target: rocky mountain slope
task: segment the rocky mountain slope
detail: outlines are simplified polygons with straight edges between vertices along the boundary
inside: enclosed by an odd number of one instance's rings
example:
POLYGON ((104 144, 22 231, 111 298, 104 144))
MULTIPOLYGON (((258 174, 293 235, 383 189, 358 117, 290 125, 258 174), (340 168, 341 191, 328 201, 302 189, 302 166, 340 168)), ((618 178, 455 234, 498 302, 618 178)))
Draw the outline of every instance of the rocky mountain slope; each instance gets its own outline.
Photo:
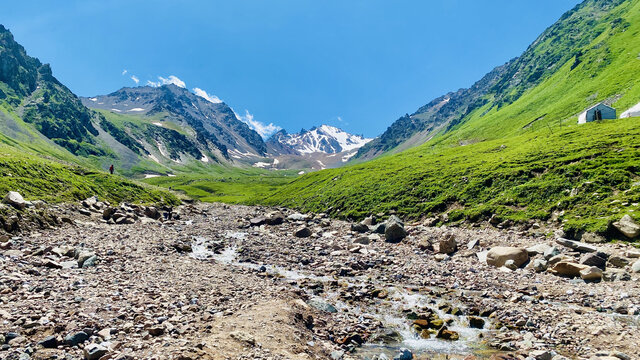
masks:
MULTIPOLYGON (((157 87, 148 86, 132 88, 123 88, 111 94, 82 99, 83 104, 89 108, 106 110, 117 114, 135 116, 153 120, 150 125, 155 125, 146 132, 165 132, 174 129, 178 132, 187 136, 188 140, 193 146, 205 151, 218 153, 225 158, 248 156, 258 157, 266 154, 266 146, 260 135, 243 122, 238 119, 231 108, 223 102, 215 103, 197 95, 184 88, 170 84, 157 87)), ((135 122, 125 124, 125 131, 130 134, 136 131, 132 128, 135 122)))
MULTIPOLYGON (((405 115, 392 124, 382 135, 360 149, 356 157, 365 159, 369 159, 388 151, 397 152, 423 143, 437 135, 449 132, 470 119, 471 115, 475 113, 487 114, 491 111, 499 111, 517 101, 528 91, 549 80, 567 64, 578 72, 587 70, 594 75, 613 57, 618 56, 606 40, 609 36, 627 31, 631 23, 623 14, 634 7, 634 1, 616 0, 612 1, 598 0, 586 0, 567 13, 557 22, 542 33, 528 48, 522 55, 496 68, 468 89, 461 89, 433 100, 410 115, 405 115)), ((529 118, 528 123, 544 119, 546 113, 540 112, 537 117, 529 118)), ((588 104, 607 98, 599 93, 588 104)), ((504 132, 494 132, 493 137, 504 136, 504 132)))
POLYGON ((356 154, 357 150, 372 140, 362 136, 350 134, 338 128, 327 125, 322 125, 308 130, 302 129, 299 133, 289 134, 284 129, 271 136, 266 142, 268 155, 275 160, 268 165, 259 164, 266 167, 279 168, 300 168, 323 169, 341 166, 356 154))

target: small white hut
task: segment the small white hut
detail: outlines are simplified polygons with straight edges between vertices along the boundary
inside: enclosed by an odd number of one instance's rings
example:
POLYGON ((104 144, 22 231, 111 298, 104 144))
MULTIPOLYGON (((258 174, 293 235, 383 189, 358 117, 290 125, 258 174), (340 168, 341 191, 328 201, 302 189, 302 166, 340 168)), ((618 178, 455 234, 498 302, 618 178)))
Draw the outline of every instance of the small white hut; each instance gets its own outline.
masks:
POLYGON ((613 108, 602 103, 599 103, 591 107, 586 110, 578 116, 578 124, 582 124, 598 120, 611 119, 616 119, 616 109, 613 108))
POLYGON ((621 114, 620 118, 640 117, 640 103, 639 103, 634 106, 621 114))

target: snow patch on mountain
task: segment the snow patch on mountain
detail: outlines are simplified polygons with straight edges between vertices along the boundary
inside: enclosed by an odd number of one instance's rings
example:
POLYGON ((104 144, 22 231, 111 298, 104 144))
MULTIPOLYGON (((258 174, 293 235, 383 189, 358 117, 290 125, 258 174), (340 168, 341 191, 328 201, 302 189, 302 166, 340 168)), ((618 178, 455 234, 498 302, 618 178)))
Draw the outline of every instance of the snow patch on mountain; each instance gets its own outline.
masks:
POLYGON ((316 153, 334 154, 358 149, 367 143, 372 140, 358 135, 350 134, 338 128, 327 125, 322 126, 308 130, 304 130, 295 134, 278 133, 275 137, 271 139, 291 149, 301 155, 316 153))

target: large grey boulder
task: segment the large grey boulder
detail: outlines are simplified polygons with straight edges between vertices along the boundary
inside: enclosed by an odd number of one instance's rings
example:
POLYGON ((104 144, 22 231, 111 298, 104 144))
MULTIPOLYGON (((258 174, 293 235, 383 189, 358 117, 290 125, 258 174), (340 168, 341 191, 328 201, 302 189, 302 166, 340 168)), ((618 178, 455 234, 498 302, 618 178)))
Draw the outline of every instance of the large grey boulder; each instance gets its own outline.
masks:
POLYGON ((397 243, 403 240, 407 235, 403 222, 396 216, 392 215, 387 221, 385 230, 384 235, 385 233, 385 241, 392 243, 397 243))
POLYGON ((630 239, 637 238, 640 233, 640 225, 637 224, 634 219, 627 214, 622 217, 619 221, 613 223, 613 226, 625 236, 630 239))
POLYGON ((446 254, 448 255, 453 253, 458 250, 457 249, 457 243, 453 234, 447 234, 439 241, 438 248, 438 252, 441 254, 446 254))
POLYGON ((634 273, 640 273, 640 259, 632 264, 631 269, 634 273))
POLYGON ((580 271, 580 276, 583 280, 588 281, 598 281, 602 280, 603 276, 603 271, 599 268, 594 266, 591 266, 580 271))
POLYGON ((522 248, 508 247, 495 247, 491 248, 487 254, 486 260, 487 264, 497 267, 503 267, 508 260, 512 260, 514 265, 518 268, 528 261, 529 257, 527 250, 522 248))
POLYGON ((83 351, 85 359, 88 360, 95 360, 100 359, 100 358, 108 353, 108 349, 103 346, 98 344, 93 343, 84 347, 83 351))
POLYGON ((12 206, 20 210, 22 210, 27 207, 28 203, 18 192, 13 191, 9 191, 5 196, 3 199, 3 202, 12 206))

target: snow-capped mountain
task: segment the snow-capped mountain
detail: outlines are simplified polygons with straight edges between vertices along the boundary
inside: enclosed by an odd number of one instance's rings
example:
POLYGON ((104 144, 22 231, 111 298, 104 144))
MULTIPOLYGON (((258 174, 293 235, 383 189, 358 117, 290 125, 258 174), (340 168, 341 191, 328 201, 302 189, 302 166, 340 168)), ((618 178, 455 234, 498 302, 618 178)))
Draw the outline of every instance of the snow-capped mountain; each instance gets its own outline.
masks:
POLYGON ((274 159, 272 163, 260 162, 253 166, 271 168, 308 168, 316 170, 340 166, 346 162, 357 153, 358 149, 372 140, 359 135, 353 135, 333 126, 323 125, 309 130, 302 130, 298 133, 290 134, 283 130, 276 133, 266 142, 268 155, 274 159))
POLYGON ((273 149, 278 149, 277 153, 298 154, 302 155, 316 153, 335 154, 347 151, 357 150, 368 142, 372 140, 359 135, 350 134, 338 128, 327 125, 323 125, 309 130, 302 130, 298 133, 290 134, 283 130, 273 135, 267 142, 268 146, 271 145, 273 149))

